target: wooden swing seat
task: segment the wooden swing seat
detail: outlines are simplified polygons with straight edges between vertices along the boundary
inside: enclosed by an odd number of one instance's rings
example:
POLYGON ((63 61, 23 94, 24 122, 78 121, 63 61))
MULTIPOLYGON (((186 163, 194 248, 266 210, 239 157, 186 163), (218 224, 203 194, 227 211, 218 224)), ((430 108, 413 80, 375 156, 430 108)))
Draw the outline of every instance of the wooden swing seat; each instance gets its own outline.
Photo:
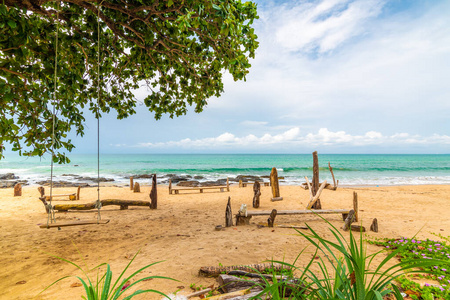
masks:
POLYGON ((82 221, 77 221, 62 223, 53 223, 48 225, 48 226, 45 224, 40 225, 39 227, 48 229, 49 228, 61 227, 78 226, 82 225, 101 224, 106 224, 110 222, 109 218, 108 220, 96 220, 86 221, 88 220, 82 221))

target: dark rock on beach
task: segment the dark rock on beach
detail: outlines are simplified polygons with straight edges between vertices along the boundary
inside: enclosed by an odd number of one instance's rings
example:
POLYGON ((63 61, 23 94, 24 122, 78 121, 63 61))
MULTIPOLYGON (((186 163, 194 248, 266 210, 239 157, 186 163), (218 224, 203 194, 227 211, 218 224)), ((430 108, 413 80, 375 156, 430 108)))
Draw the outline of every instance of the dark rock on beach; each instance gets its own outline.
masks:
POLYGON ((4 181, 0 181, 0 188, 12 188, 18 183, 19 183, 23 186, 28 185, 28 181, 26 180, 2 180, 4 181))
POLYGON ((13 173, 7 173, 5 174, 0 174, 0 180, 8 180, 17 179, 20 177, 14 175, 16 174, 13 173))
MULTIPOLYGON (((53 187, 79 187, 77 186, 86 187, 87 187, 91 186, 87 183, 76 183, 65 181, 54 181, 53 183, 53 187)), ((50 186, 51 181, 49 180, 44 180, 46 181, 42 181, 36 182, 36 184, 44 186, 50 186)))
POLYGON ((238 181, 242 180, 242 182, 252 182, 257 181, 261 182, 263 181, 261 177, 260 176, 248 175, 239 175, 235 178, 234 179, 230 179, 231 181, 240 182, 238 181))
POLYGON ((87 181, 98 182, 96 181, 103 182, 110 182, 115 181, 115 180, 111 178, 99 177, 101 178, 93 177, 77 177, 76 179, 80 181, 87 181))
POLYGON ((177 186, 188 187, 195 187, 199 186, 199 182, 197 181, 180 181, 182 182, 178 182, 177 186))

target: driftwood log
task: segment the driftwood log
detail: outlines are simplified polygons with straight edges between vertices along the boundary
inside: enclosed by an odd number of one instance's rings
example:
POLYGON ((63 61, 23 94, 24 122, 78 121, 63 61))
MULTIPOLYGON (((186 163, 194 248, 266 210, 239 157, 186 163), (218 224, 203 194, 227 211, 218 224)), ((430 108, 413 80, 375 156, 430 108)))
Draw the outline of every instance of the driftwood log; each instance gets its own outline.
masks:
POLYGON ((14 187, 14 197, 18 196, 22 196, 22 185, 19 183, 17 183, 14 187))
MULTIPOLYGON (((238 277, 230 275, 224 274, 222 274, 218 276, 217 280, 221 290, 225 293, 228 293, 233 292, 239 290, 251 288, 258 284, 263 284, 263 280, 260 278, 242 279, 238 277)), ((262 291, 262 286, 260 286, 255 287, 262 291)))
POLYGON ((260 202, 261 190, 260 192, 261 187, 258 181, 255 181, 254 185, 253 186, 254 195, 253 200, 253 207, 255 208, 259 208, 260 204, 260 202))
POLYGON ((370 227, 370 230, 374 232, 378 232, 378 223, 377 218, 374 218, 370 227))
MULTIPOLYGON (((316 196, 320 187, 319 182, 319 168, 318 155, 317 151, 314 151, 312 155, 313 155, 313 170, 312 189, 312 196, 316 196)), ((317 199, 311 208, 314 209, 320 209, 322 208, 320 200, 320 198, 317 198, 317 199)))
MULTIPOLYGON (((128 206, 146 206, 150 208, 150 201, 128 200, 110 199, 100 200, 102 207, 105 206, 115 205, 120 207, 121 210, 128 209, 128 206)), ((56 211, 80 210, 89 210, 96 209, 96 201, 91 203, 81 204, 57 204, 52 207, 56 211)), ((45 197, 39 199, 46 205, 45 197)))
POLYGON ((228 202, 226 207, 225 222, 226 227, 229 227, 233 226, 232 214, 231 205, 231 197, 228 197, 228 202))
POLYGON ((136 182, 135 181, 134 186, 133 192, 136 193, 140 193, 140 186, 138 182, 136 182))
POLYGON ((364 226, 358 225, 351 225, 350 229, 353 231, 360 232, 365 232, 366 230, 364 226))
POLYGON ((277 214, 277 210, 275 209, 273 209, 268 219, 268 227, 272 227, 274 226, 274 222, 277 214))
MULTIPOLYGON (((313 189, 309 189, 310 193, 310 201, 307 206, 306 208, 309 209, 314 209, 314 206, 317 201, 319 201, 319 198, 327 182, 326 183, 326 179, 320 186, 319 189, 315 195, 313 195, 312 190, 313 189)), ((307 177, 304 178, 306 179, 308 185, 309 187, 309 181, 307 177)))
POLYGON ((131 176, 130 179, 130 190, 133 190, 134 188, 133 176, 131 176))
POLYGON ((335 178, 333 171, 333 167, 332 169, 330 162, 328 162, 329 169, 332 176, 333 182, 333 187, 329 186, 331 187, 328 189, 335 190, 336 190, 338 186, 339 182, 339 180, 336 181, 335 178))
MULTIPOLYGON (((283 265, 279 263, 260 263, 262 264, 240 265, 231 266, 207 267, 201 267, 199 271, 199 275, 202 276, 212 277, 216 277, 221 274, 228 274, 233 271, 244 271, 247 273, 251 273, 258 272, 263 273, 269 270, 281 271, 282 269, 290 270, 289 266, 283 265)), ((234 275, 240 275, 238 274, 231 274, 234 275)), ((272 276, 271 274, 267 276, 272 276)))
POLYGON ((152 179, 152 186, 151 191, 149 195, 151 201, 150 208, 153 209, 157 209, 157 178, 156 174, 153 174, 152 179))

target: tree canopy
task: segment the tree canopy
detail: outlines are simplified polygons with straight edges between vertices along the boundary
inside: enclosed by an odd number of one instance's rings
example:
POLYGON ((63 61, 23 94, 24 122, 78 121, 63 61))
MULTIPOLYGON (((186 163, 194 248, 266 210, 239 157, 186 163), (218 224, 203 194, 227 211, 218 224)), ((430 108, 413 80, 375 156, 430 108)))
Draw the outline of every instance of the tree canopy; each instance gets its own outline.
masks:
POLYGON ((52 149, 52 109, 54 103, 56 111, 55 117, 54 162, 68 162, 64 150, 71 151, 74 146, 67 133, 74 130, 79 136, 84 134, 84 111, 88 109, 97 116, 115 109, 119 120, 135 113, 136 101, 133 92, 144 84, 148 87, 148 93, 143 102, 158 120, 164 113, 172 117, 186 114, 188 106, 193 106, 196 112, 201 112, 211 96, 219 96, 223 91, 223 76, 226 70, 237 80, 244 79, 250 67, 249 58, 253 58, 258 45, 252 24, 257 17, 256 4, 237 0, 105 0, 101 1, 79 0, 3 0, 0 6, 0 159, 7 142, 22 155, 41 156, 52 149))

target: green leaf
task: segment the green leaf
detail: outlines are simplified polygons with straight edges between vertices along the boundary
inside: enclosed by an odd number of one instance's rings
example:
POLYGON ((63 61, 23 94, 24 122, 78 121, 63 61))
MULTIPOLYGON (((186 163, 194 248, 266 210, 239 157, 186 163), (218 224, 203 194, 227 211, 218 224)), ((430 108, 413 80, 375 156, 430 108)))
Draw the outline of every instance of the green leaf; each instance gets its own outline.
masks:
POLYGON ((10 20, 6 23, 13 29, 17 27, 17 26, 16 22, 12 20, 10 20))

